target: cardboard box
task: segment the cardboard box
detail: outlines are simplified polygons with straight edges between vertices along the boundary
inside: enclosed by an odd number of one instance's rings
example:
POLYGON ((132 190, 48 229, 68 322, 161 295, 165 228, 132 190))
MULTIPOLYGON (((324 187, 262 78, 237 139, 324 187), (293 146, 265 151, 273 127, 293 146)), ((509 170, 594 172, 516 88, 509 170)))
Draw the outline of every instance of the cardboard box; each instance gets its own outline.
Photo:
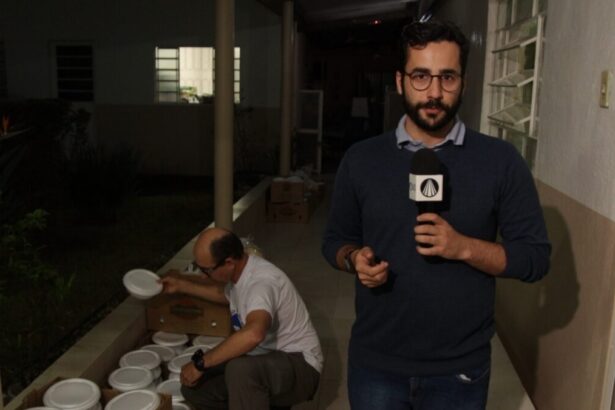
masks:
MULTIPOLYGON (((44 395, 48 388, 56 383, 66 379, 67 378, 59 377, 39 389, 33 389, 23 398, 22 403, 16 410, 25 410, 30 408, 42 406, 44 405, 43 400, 44 395)), ((103 407, 114 397, 120 394, 120 392, 114 389, 103 389, 101 391, 101 403, 103 407)), ((159 394, 161 401, 160 405, 158 406, 156 410, 172 410, 172 400, 171 396, 164 394, 159 394)))
POLYGON ((228 306, 215 303, 187 295, 172 295, 160 294, 146 302, 146 310, 147 326, 150 330, 213 336, 227 337, 231 332, 230 312, 228 306))
POLYGON ((277 180, 275 178, 272 182, 270 189, 270 201, 273 203, 283 203, 288 202, 295 203, 299 203, 304 200, 305 188, 305 183, 301 181, 282 179, 277 180))
POLYGON ((293 223, 308 223, 311 214, 313 201, 306 200, 298 203, 287 202, 285 203, 268 203, 267 220, 270 222, 293 223))

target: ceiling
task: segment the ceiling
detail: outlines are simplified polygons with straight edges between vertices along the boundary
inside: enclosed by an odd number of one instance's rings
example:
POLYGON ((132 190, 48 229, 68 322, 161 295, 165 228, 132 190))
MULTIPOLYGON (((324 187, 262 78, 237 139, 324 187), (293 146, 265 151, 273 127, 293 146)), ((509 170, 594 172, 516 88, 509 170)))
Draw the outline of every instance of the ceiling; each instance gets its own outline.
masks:
MULTIPOLYGON (((352 46, 374 46, 384 43, 390 43, 391 39, 397 37, 401 25, 409 20, 417 17, 420 11, 427 9, 435 0, 294 0, 295 6, 295 19, 298 23, 298 29, 319 46, 325 48, 334 48, 352 46)), ((258 0, 276 13, 281 15, 283 0, 258 0)))

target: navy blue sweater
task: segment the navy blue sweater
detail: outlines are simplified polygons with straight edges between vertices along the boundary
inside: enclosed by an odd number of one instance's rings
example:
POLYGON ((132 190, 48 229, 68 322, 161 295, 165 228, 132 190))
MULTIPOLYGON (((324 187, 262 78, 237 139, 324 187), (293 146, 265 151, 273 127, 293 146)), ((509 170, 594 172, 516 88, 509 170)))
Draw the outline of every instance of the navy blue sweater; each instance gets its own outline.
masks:
MULTIPOLYGON (((345 243, 372 247, 379 258, 390 263, 388 282, 374 289, 365 287, 356 279, 356 320, 353 326, 349 352, 352 364, 405 376, 454 374, 485 364, 489 359, 491 338, 494 332, 494 278, 462 262, 431 257, 426 258, 417 253, 413 230, 416 224, 417 210, 415 203, 409 197, 409 176, 412 152, 397 147, 394 132, 389 132, 356 144, 347 151, 338 169, 322 251, 330 264, 337 268, 336 253, 345 243)), ((511 144, 467 129, 463 146, 445 145, 436 153, 444 167, 446 192, 444 206, 440 214, 456 231, 468 236, 494 242, 499 232, 508 263, 501 277, 510 277, 529 282, 537 280, 546 274, 549 264, 550 246, 533 178, 524 161, 511 144)))

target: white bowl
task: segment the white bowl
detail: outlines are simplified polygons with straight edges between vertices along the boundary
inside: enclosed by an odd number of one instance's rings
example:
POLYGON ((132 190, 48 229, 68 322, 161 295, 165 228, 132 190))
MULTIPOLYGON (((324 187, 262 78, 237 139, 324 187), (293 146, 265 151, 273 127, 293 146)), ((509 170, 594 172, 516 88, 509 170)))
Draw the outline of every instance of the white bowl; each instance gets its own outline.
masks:
POLYGON ((210 349, 212 349, 226 339, 223 337, 209 336, 199 335, 194 338, 192 342, 193 345, 199 345, 206 346, 210 349))
POLYGON ((211 349, 209 346, 203 345, 195 345, 185 349, 182 353, 182 355, 187 354, 194 354, 197 350, 201 349, 205 354, 208 350, 212 350, 211 349))
POLYGON ((177 355, 174 349, 170 347, 157 344, 150 344, 141 347, 140 350, 147 350, 152 351, 158 354, 163 362, 168 362, 173 359, 177 355))
POLYGON ((168 363, 168 368, 170 372, 179 374, 180 373, 183 366, 188 363, 191 362, 192 354, 188 353, 190 354, 183 354, 176 357, 168 363))
POLYGON ((152 337, 152 341, 156 344, 169 347, 175 350, 176 354, 181 354, 183 351, 189 339, 188 335, 184 334, 166 332, 162 331, 157 331, 152 337))
POLYGON ((151 390, 155 390, 153 383, 154 383, 154 377, 152 372, 144 367, 128 366, 126 367, 122 367, 112 372, 108 378, 108 382, 110 386, 121 392, 124 392, 143 389, 151 390))
POLYGON ((48 388, 43 397, 43 402, 46 407, 51 407, 59 409, 84 410, 92 410, 97 408, 101 395, 99 387, 96 384, 89 380, 77 378, 62 380, 48 388))
POLYGON ((181 402, 185 400, 181 392, 181 382, 178 380, 168 380, 161 383, 157 386, 157 392, 163 394, 172 395, 172 402, 181 402))
POLYGON ((143 269, 135 269, 126 273, 123 278, 123 284, 131 295, 136 298, 143 300, 148 299, 160 293, 164 286, 158 282, 159 276, 149 270, 143 269))
POLYGON ((123 393, 115 397, 107 403, 104 410, 156 410, 160 404, 160 398, 158 393, 147 390, 135 390, 123 393))
POLYGON ((149 350, 136 350, 127 353, 122 356, 119 362, 120 367, 134 366, 138 367, 142 367, 152 371, 154 380, 160 376, 160 368, 161 360, 158 354, 149 350))

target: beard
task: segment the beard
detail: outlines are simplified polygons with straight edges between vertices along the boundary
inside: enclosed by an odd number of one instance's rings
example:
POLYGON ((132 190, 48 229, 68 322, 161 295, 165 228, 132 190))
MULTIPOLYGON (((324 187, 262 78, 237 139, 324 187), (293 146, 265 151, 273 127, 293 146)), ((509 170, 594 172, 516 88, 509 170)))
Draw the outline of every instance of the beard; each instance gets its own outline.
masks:
POLYGON ((410 102, 404 89, 402 94, 405 111, 409 118, 420 128, 429 132, 439 131, 451 123, 457 114, 462 101, 461 93, 452 105, 447 105, 440 100, 432 99, 426 102, 421 102, 414 104, 410 102), (438 120, 435 120, 436 116, 430 115, 428 117, 436 121, 430 122, 421 116, 420 111, 423 108, 436 108, 440 109, 444 112, 444 116, 438 120))

